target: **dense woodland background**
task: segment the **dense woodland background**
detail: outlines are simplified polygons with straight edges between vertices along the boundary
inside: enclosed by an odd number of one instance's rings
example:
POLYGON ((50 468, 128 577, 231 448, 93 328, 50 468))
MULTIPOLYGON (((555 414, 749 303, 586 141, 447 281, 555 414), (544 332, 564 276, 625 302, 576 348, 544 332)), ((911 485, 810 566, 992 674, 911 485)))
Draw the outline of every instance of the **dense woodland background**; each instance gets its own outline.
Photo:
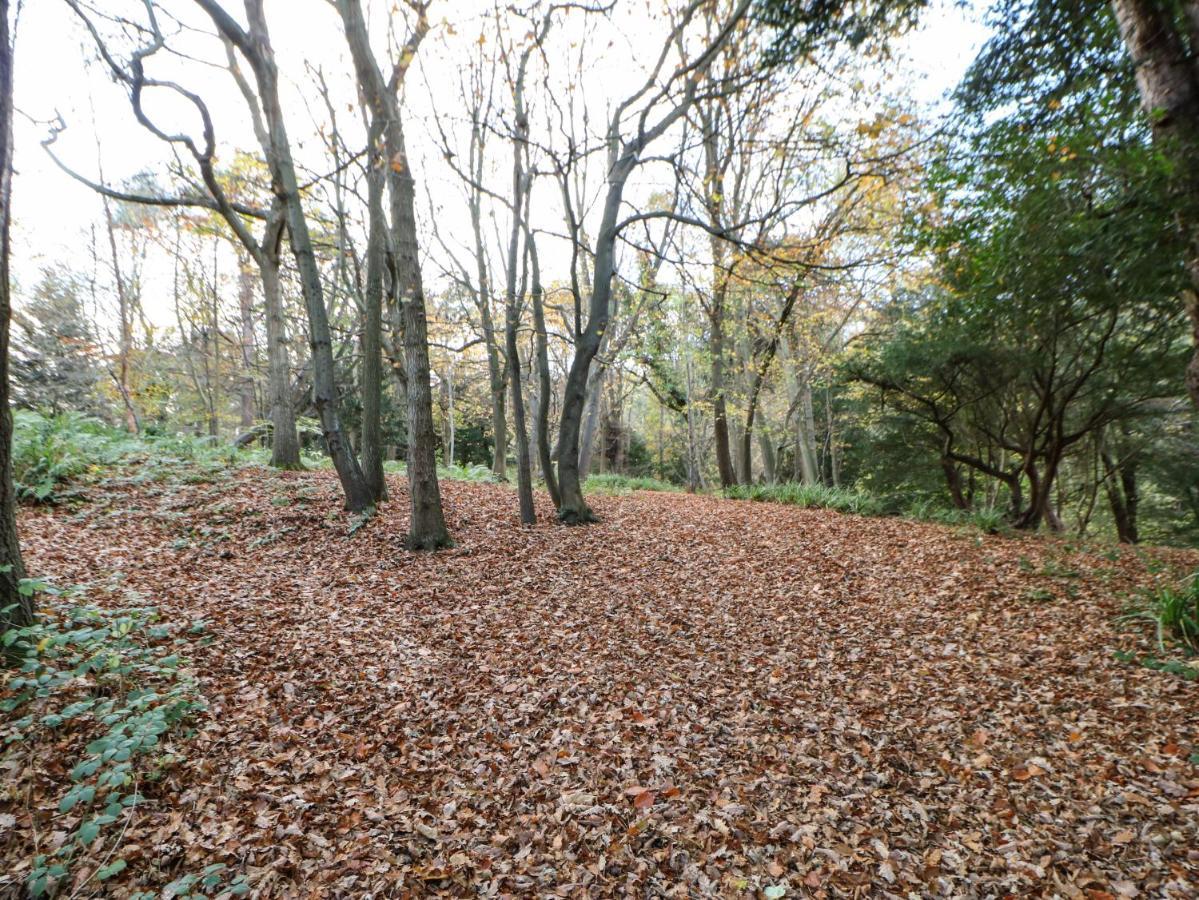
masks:
MULTIPOLYGON (((991 35, 943 115, 907 95, 888 49, 921 14, 923 3, 847 5, 695 3, 648 13, 646 46, 663 50, 624 96, 602 74, 635 18, 581 4, 441 10, 413 2, 384 15, 345 1, 323 15, 347 35, 340 70, 278 71, 260 15, 243 25, 214 4, 113 8, 68 2, 96 76, 132 98, 125 125, 163 138, 164 160, 119 183, 59 154, 59 134, 88 123, 44 122, 44 151, 104 196, 103 210, 69 258, 51 260, 15 287, 12 393, 16 405, 50 416, 76 412, 135 433, 207 435, 214 443, 274 446, 275 465, 297 466, 300 448, 331 451, 352 508, 364 509, 381 493, 381 461, 404 460, 423 475, 425 508, 438 505, 434 464, 487 468, 498 479, 548 481, 565 520, 589 518, 575 472, 652 479, 693 490, 765 491, 789 483, 871 497, 871 509, 1158 542, 1193 543, 1199 527, 1199 469, 1184 372, 1190 352, 1189 191, 1175 115, 1149 100, 1126 46, 1131 29, 1157 29, 1183 52, 1193 37, 1192 4, 1001 2, 984 12, 991 35), (405 129, 405 97, 440 79, 433 118, 405 129), (204 79, 227 79, 245 102, 209 106, 204 79), (259 145, 227 142, 248 119, 259 145), (292 163, 288 131, 306 143, 303 166, 292 163), (438 179, 408 162, 413 144, 438 179)), ((433 546, 445 540, 434 513, 422 528, 433 546)))

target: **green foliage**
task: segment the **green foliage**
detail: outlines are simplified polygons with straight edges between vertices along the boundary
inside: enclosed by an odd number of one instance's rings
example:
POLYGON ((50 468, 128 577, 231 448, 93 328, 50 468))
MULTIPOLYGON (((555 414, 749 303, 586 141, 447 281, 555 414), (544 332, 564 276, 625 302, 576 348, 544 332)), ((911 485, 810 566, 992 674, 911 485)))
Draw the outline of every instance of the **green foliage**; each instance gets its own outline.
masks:
POLYGON ((67 409, 93 414, 103 409, 104 402, 99 389, 103 372, 102 348, 82 298, 90 292, 86 280, 66 266, 51 266, 44 269, 32 290, 12 311, 11 379, 14 402, 21 407, 49 409, 54 415, 67 409))
MULTIPOLYGON (((1033 529, 1047 520, 1054 489, 1078 499, 1094 481, 1095 448, 1103 446, 1129 461, 1116 445, 1143 446, 1139 436, 1184 432, 1177 409, 1187 355, 1185 319, 1178 297, 1186 282, 1182 248, 1170 196, 1169 165, 1154 148, 1134 106, 1107 76, 1039 97, 1035 110, 970 94, 971 105, 942 162, 932 168, 936 201, 911 217, 912 244, 934 256, 939 276, 920 291, 895 298, 880 329, 855 346, 844 372, 884 409, 870 420, 879 434, 858 434, 875 457, 870 488, 888 493, 901 482, 917 481, 927 496, 940 474, 942 496, 956 490, 963 501, 1008 508, 1014 524, 1033 529), (913 461, 923 462, 924 477, 912 471, 913 461)), ((1048 31, 1031 34, 1030 53, 1075 21, 1056 4, 1012 2, 1048 31)), ((1189 514, 1182 497, 1155 505, 1183 530, 1189 514)), ((1114 33, 1106 20, 1084 37, 1100 44, 1114 33)), ((980 69, 975 89, 990 83, 992 71, 980 69)), ((1090 521, 1115 529, 1104 511, 1090 521)), ((1173 479, 1178 491, 1188 488, 1185 476, 1173 479)))
POLYGON ((681 490, 680 486, 647 476, 641 477, 607 473, 588 476, 584 483, 584 491, 590 493, 609 494, 616 495, 629 493, 636 490, 652 491, 676 492, 681 490))
POLYGON ((752 15, 760 23, 770 29, 772 41, 766 56, 768 62, 775 64, 785 63, 826 48, 844 44, 856 49, 865 44, 883 45, 890 36, 912 27, 927 4, 927 0, 860 0, 854 3, 847 0, 757 0, 752 9, 752 15))
POLYGON ((455 465, 438 467, 438 477, 450 480, 465 481, 479 483, 500 483, 488 466, 480 464, 468 465, 455 465))
MULTIPOLYGON (((905 517, 949 525, 966 525, 990 534, 1000 533, 1009 527, 1004 514, 997 509, 981 508, 963 510, 946 505, 941 499, 923 498, 908 503, 899 508, 899 514, 905 517)), ((884 502, 890 505, 890 497, 884 502)))
POLYGON ((826 508, 859 515, 876 516, 885 514, 884 506, 878 498, 856 490, 798 483, 785 483, 773 485, 736 485, 726 489, 725 495, 732 499, 779 503, 798 506, 804 508, 826 508))
MULTIPOLYGON (((1133 653, 1125 651, 1116 651, 1115 656, 1119 661, 1140 666, 1156 671, 1161 671, 1191 681, 1199 680, 1199 669, 1182 661, 1175 659, 1161 659, 1151 654, 1140 657, 1133 653)), ((1199 764, 1199 753, 1192 756, 1193 764, 1199 764)))
MULTIPOLYGON (((142 798, 137 787, 156 778, 175 757, 162 746, 164 737, 203 708, 194 675, 185 669, 177 650, 186 641, 160 622, 154 608, 105 609, 56 600, 33 625, 5 631, 1 642, 16 665, 0 693, 0 712, 6 717, 0 733, 7 754, 56 743, 72 748, 75 755, 70 768, 71 785, 58 801, 56 828, 67 835, 56 851, 36 856, 26 886, 33 897, 51 892, 85 856, 103 864, 93 877, 101 881, 122 871, 126 862, 118 856, 121 832, 142 798)), ((46 590, 44 583, 25 582, 22 591, 46 590)))
POLYGON ((1120 621, 1149 623, 1154 627, 1159 650, 1165 652, 1168 640, 1174 641, 1185 652, 1192 655, 1199 654, 1199 574, 1187 578, 1182 584, 1158 588, 1145 594, 1134 609, 1120 617, 1120 621))
POLYGON ((140 448, 138 441, 125 432, 112 428, 97 420, 72 411, 49 417, 30 410, 15 410, 14 415, 13 458, 14 485, 19 499, 37 502, 52 502, 60 498, 66 485, 88 472, 116 464, 134 455, 140 448))
MULTIPOLYGON (((207 482, 224 475, 230 468, 250 464, 267 465, 270 451, 258 448, 238 449, 223 441, 206 436, 147 432, 138 436, 75 412, 49 416, 30 410, 14 411, 13 463, 15 488, 19 499, 27 502, 54 503, 69 497, 73 485, 115 476, 125 467, 132 469, 128 477, 135 482, 179 480, 185 482, 207 482)), ((327 457, 305 454, 305 464, 316 469, 326 465, 327 457)))

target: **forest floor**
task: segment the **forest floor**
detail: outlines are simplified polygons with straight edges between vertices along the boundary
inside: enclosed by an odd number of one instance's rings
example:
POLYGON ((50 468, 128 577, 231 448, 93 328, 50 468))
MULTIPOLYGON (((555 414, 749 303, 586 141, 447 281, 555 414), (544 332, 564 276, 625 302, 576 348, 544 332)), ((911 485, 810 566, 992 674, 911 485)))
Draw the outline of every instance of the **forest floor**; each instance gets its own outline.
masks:
MULTIPOLYGON (((1138 588, 1199 565, 1199 553, 1105 548, 1034 537, 989 536, 937 525, 659 492, 593 498, 602 523, 577 529, 557 525, 543 496, 535 528, 517 526, 514 493, 500 485, 443 483, 455 549, 429 556, 402 550, 407 504, 403 479, 390 479, 392 502, 351 535, 331 472, 279 473, 247 467, 205 484, 107 483, 74 507, 24 512, 21 524, 31 570, 62 583, 86 583, 98 603, 156 603, 167 620, 208 619, 211 639, 190 653, 209 707, 191 741, 175 740, 185 757, 151 792, 124 838, 124 887, 156 885, 215 861, 245 873, 258 896, 888 896, 1196 897, 1199 884, 1199 682, 1116 659, 1116 650, 1149 654, 1152 640, 1113 621, 1138 588)), ((22 774, 30 799, 0 859, 11 872, 21 820, 56 806, 55 764, 49 761, 22 774)))

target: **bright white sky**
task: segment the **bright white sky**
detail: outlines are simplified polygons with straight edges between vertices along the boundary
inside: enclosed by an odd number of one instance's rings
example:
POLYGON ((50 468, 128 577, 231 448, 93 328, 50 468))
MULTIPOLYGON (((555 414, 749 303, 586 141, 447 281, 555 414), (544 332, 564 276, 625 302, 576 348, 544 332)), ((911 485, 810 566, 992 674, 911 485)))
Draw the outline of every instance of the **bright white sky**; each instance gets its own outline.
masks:
MULTIPOLYGON (((48 134, 45 122, 60 113, 69 126, 56 145, 56 152, 75 169, 95 179, 101 158, 106 179, 113 184, 145 170, 162 170, 170 158, 163 144, 134 122, 126 97, 96 60, 93 45, 69 8, 60 0, 26 0, 17 31, 14 269, 19 285, 31 285, 41 267, 61 260, 86 268, 88 226, 101 220, 99 197, 55 168, 38 143, 48 134)), ((460 183, 440 158, 434 139, 434 115, 451 131, 461 129, 459 82, 469 54, 476 50, 482 21, 494 7, 492 0, 436 0, 429 14, 435 28, 418 55, 419 68, 410 75, 406 98, 408 142, 418 180, 418 215, 426 224, 435 215, 447 240, 462 239, 470 228, 460 183)), ((285 82, 288 123, 298 160, 321 172, 329 167, 316 131, 328 116, 311 83, 316 68, 323 72, 352 146, 359 132, 352 77, 339 21, 328 0, 272 0, 267 5, 275 48, 285 82)), ((977 14, 943 2, 927 13, 922 29, 904 39, 898 49, 903 62, 891 93, 906 92, 933 118, 944 106, 942 96, 956 84, 986 34, 977 14)), ((618 0, 619 15, 596 29, 596 55, 583 82, 594 130, 605 120, 607 106, 644 77, 642 65, 656 56, 667 27, 646 0, 618 0)), ((166 62, 152 73, 166 74, 202 94, 211 109, 223 149, 255 147, 242 98, 222 68, 166 62)), ((565 58, 583 35, 578 17, 551 34, 565 58)), ((424 241, 426 279, 434 283, 447 261, 431 239, 424 241)), ((181 47, 220 64, 219 45, 197 36, 181 47)), ((140 18, 141 0, 106 0, 95 5, 140 18)), ((171 323, 170 305, 149 295, 146 310, 159 325, 171 323)), ((191 2, 174 0, 163 5, 202 26, 191 2)), ((555 249, 543 250, 546 280, 566 276, 553 270, 555 249)), ((509 150, 496 141, 491 152, 503 171, 507 171, 509 150)), ((644 198, 657 186, 644 178, 630 190, 644 198)), ((866 110, 846 110, 849 116, 869 117, 866 110)), ((240 13, 241 4, 230 0, 228 7, 240 13)), ((392 4, 371 3, 381 12, 392 4)), ((562 78, 571 64, 564 60, 562 78)))

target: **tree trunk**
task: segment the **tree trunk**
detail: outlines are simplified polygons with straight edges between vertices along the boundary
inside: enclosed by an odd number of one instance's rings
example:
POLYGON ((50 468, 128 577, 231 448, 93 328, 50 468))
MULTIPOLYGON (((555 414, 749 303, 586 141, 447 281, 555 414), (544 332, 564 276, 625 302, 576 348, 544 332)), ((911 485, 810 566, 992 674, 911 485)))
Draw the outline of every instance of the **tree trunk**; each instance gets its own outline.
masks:
POLYGON ((253 427, 255 418, 254 337, 253 303, 254 295, 254 266, 252 261, 244 254, 239 260, 239 287, 240 341, 242 372, 239 387, 239 430, 244 433, 253 427))
POLYGON ((408 548, 430 550, 451 544, 444 518, 436 469, 436 433, 433 422, 425 299, 419 262, 414 207, 415 185, 406 147, 396 91, 429 25, 423 11, 390 82, 385 81, 372 54, 359 0, 338 0, 337 4, 353 60, 359 86, 367 100, 374 121, 380 123, 387 155, 393 257, 395 266, 396 295, 402 315, 408 430, 407 474, 411 504, 408 548))
POLYGON ((447 384, 448 406, 448 424, 449 436, 447 449, 450 465, 454 464, 456 448, 456 427, 454 406, 453 361, 448 367, 447 384))
POLYGON ((495 450, 492 463, 492 472, 499 480, 506 480, 507 425, 505 399, 505 366, 499 347, 491 311, 491 288, 482 230, 482 186, 485 176, 484 157, 486 133, 478 120, 479 116, 477 109, 472 118, 471 145, 471 170, 476 184, 471 187, 469 206, 475 250, 477 289, 475 300, 479 312, 484 344, 487 354, 492 425, 495 450))
POLYGON ((250 22, 250 38, 255 50, 254 68, 272 151, 267 161, 272 175, 272 190, 285 211, 292 252, 298 268, 309 324, 309 338, 313 367, 313 400, 322 425, 323 435, 343 490, 346 508, 355 514, 373 507, 373 498, 341 425, 335 381, 331 338, 321 279, 300 193, 278 92, 278 75, 261 0, 246 0, 247 12, 250 22))
POLYGON ((407 474, 411 499, 410 531, 407 542, 410 549, 431 550, 449 546, 451 542, 444 518, 436 469, 436 434, 433 421, 425 302, 415 235, 414 188, 401 138, 399 152, 403 170, 392 181, 392 214, 397 273, 404 298, 402 306, 408 411, 408 441, 407 474))
POLYGON ((811 377, 805 366, 800 376, 800 404, 796 414, 797 466, 803 484, 814 485, 820 482, 820 475, 816 456, 816 437, 814 415, 814 407, 811 388, 811 377))
MULTIPOLYGON (((1195 349, 1186 372, 1186 386, 1194 407, 1199 408, 1199 243, 1199 61, 1196 57, 1199 47, 1189 46, 1169 6, 1157 0, 1112 0, 1111 4, 1126 48, 1135 68, 1137 86, 1142 105, 1150 121, 1154 139, 1173 166, 1178 220, 1188 243, 1187 267, 1191 282, 1191 294, 1184 302, 1192 327, 1195 349)), ((1186 29, 1192 41, 1199 33, 1199 5, 1192 1, 1186 4, 1186 29)))
POLYGON ((1123 460, 1117 463, 1107 449, 1102 448, 1100 454, 1105 474, 1104 485, 1116 527, 1118 540, 1122 543, 1134 544, 1138 542, 1137 510, 1139 497, 1135 460, 1123 460))
POLYGON ((606 372, 604 366, 600 365, 592 369, 588 382, 587 396, 584 408, 584 422, 579 454, 579 470, 584 480, 591 472, 592 459, 596 444, 596 435, 600 425, 603 400, 604 383, 606 372))
POLYGON ((366 254, 366 280, 364 294, 364 319, 362 345, 362 418, 361 463, 364 477, 376 503, 386 499, 387 493, 383 464, 381 409, 383 376, 382 367, 382 330, 383 280, 388 237, 383 206, 383 194, 385 186, 385 161, 378 152, 380 135, 377 127, 372 127, 369 137, 370 163, 367 186, 367 199, 369 230, 366 254))
POLYGON ((738 458, 739 474, 738 472, 740 484, 749 485, 753 484, 753 456, 752 449, 753 431, 755 411, 751 409, 747 414, 745 425, 740 429, 738 458))
POLYGON ((760 450, 762 455, 764 475, 767 483, 772 485, 776 483, 776 454, 774 444, 769 435, 762 428, 756 431, 760 450))
POLYGON ((11 221, 13 133, 13 59, 14 47, 10 33, 9 0, 0 0, 0 632, 10 627, 25 627, 33 622, 35 612, 33 598, 22 594, 18 588, 25 575, 15 520, 16 501, 12 469, 13 420, 10 403, 9 367, 9 337, 11 313, 10 259, 11 247, 10 231, 11 221))
POLYGON ((513 143, 512 206, 512 219, 507 256, 505 307, 505 342, 508 367, 507 378, 511 394, 511 401, 516 438, 520 521, 525 525, 535 524, 536 518, 534 505, 528 437, 522 391, 521 367, 518 342, 519 302, 517 287, 517 269, 523 220, 523 204, 528 194, 522 163, 527 138, 528 124, 523 102, 523 83, 527 53, 521 60, 515 86, 515 131, 513 143))
POLYGON ((839 488, 841 484, 840 469, 841 462, 839 448, 835 430, 835 423, 832 406, 831 393, 826 387, 825 396, 826 428, 826 435, 830 468, 831 483, 834 488, 839 488))
POLYGON ((1050 448, 1046 451, 1044 474, 1040 473, 1034 463, 1030 463, 1025 469, 1029 482, 1029 501, 1027 509, 1021 514, 1016 523, 1017 528, 1029 530, 1037 530, 1043 521, 1049 521, 1052 527, 1056 512, 1051 512, 1051 504, 1052 494, 1060 461, 1060 450, 1050 448))
POLYGON ((703 486, 699 463, 694 416, 694 405, 692 401, 693 387, 693 374, 691 357, 688 352, 685 365, 686 377, 686 404, 687 436, 688 492, 694 492, 703 486))
POLYGON ((947 484, 954 507, 960 510, 968 510, 970 505, 965 496, 962 487, 961 474, 958 467, 951 458, 942 455, 941 462, 942 469, 945 475, 947 484))
POLYGON ((265 232, 260 260, 260 275, 263 291, 266 321, 268 377, 272 442, 271 467, 287 470, 298 470, 302 468, 291 386, 291 367, 288 349, 280 277, 280 245, 284 223, 284 212, 277 202, 272 208, 265 232))
POLYGON ((596 517, 583 500, 579 461, 579 441, 589 372, 609 323, 612 282, 615 272, 615 245, 620 224, 619 219, 626 183, 645 148, 684 116, 694 100, 696 87, 718 49, 732 34, 734 24, 741 19, 749 5, 749 0, 739 0, 737 7, 714 40, 689 69, 683 97, 651 127, 646 126, 649 108, 642 111, 636 137, 626 141, 620 135, 621 115, 640 94, 635 94, 619 107, 609 124, 608 145, 607 188, 599 228, 596 234, 592 268, 593 278, 587 324, 577 336, 574 355, 566 379, 558 440, 560 505, 558 518, 570 524, 594 521, 596 517))
POLYGON ((615 273, 615 248, 617 220, 622 202, 624 185, 636 162, 636 151, 629 149, 610 166, 608 180, 609 186, 599 230, 596 237, 592 289, 587 323, 576 341, 575 353, 567 374, 559 430, 558 453, 558 470, 560 495, 559 518, 570 525, 596 521, 595 516, 583 499, 580 471, 580 438, 589 372, 609 322, 611 283, 615 273))
POLYGON ((132 327, 129 290, 122 274, 116 237, 116 228, 109 198, 104 194, 102 201, 111 256, 113 273, 118 304, 119 335, 117 369, 115 379, 124 405, 126 430, 135 434, 140 433, 140 419, 133 402, 129 383, 130 359, 132 352, 132 327))
POLYGON ((732 457, 725 394, 724 365, 723 298, 721 290, 714 299, 710 322, 711 383, 715 448, 718 472, 722 488, 732 487, 737 480, 732 457))
POLYGON ((547 490, 555 507, 560 506, 560 495, 552 461, 549 431, 549 415, 552 390, 548 356, 548 338, 544 314, 543 295, 537 251, 531 230, 527 226, 526 213, 526 242, 529 250, 531 273, 531 295, 536 344, 536 352, 538 376, 537 445, 539 460, 547 490))

